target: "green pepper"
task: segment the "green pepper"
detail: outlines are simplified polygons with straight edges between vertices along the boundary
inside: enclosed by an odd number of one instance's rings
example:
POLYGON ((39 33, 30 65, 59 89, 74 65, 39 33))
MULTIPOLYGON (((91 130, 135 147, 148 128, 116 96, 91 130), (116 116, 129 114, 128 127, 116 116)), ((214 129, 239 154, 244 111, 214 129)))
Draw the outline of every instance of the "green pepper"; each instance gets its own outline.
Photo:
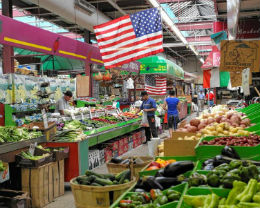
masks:
POLYGON ((239 181, 234 181, 233 184, 233 188, 229 193, 227 198, 225 202, 225 205, 233 205, 238 203, 238 199, 237 201, 236 196, 242 192, 245 188, 248 185, 243 182, 239 181))
POLYGON ((212 174, 208 176, 207 177, 207 182, 210 186, 217 187, 220 185, 220 181, 218 176, 216 174, 212 174))
POLYGON ((168 198, 164 195, 160 195, 160 197, 159 195, 157 199, 159 204, 162 205, 166 204, 168 202, 168 198))
POLYGON ((240 181, 241 179, 242 178, 238 175, 228 172, 223 178, 222 184, 223 184, 225 188, 232 188, 233 184, 233 183, 235 180, 240 181))
POLYGON ((224 170, 226 172, 230 170, 230 168, 228 164, 224 163, 225 164, 222 164, 215 168, 214 170, 224 170))
POLYGON ((167 196, 169 201, 176 201, 180 199, 180 193, 175 194, 177 193, 173 193, 167 196))
POLYGON ((238 204, 239 208, 260 208, 260 204, 256 203, 241 202, 238 204))
POLYGON ((257 186, 258 186, 257 180, 254 179, 250 179, 249 183, 248 184, 242 193, 239 194, 236 198, 238 201, 243 202, 250 202, 252 199, 257 190, 257 186))
POLYGON ((168 189, 166 192, 167 197, 168 196, 174 193, 175 194, 181 194, 179 192, 172 189, 168 189))
POLYGON ((260 192, 257 192, 253 197, 253 201, 260 204, 260 192))
POLYGON ((212 199, 212 195, 210 194, 211 195, 207 195, 205 201, 204 200, 204 204, 203 208, 211 208, 209 206, 211 203, 212 199))
POLYGON ((257 180, 259 179, 259 171, 255 165, 250 165, 248 168, 249 174, 251 179, 252 178, 253 178, 257 180))
POLYGON ((247 183, 248 182, 250 178, 249 171, 248 167, 242 167, 242 166, 238 169, 240 170, 240 174, 242 181, 247 183))
POLYGON ((242 161, 238 160, 233 160, 229 163, 229 167, 231 170, 234 169, 238 168, 243 165, 242 161))
POLYGON ((219 196, 213 193, 212 195, 211 202, 207 208, 217 208, 219 203, 219 196))
POLYGON ((241 170, 237 168, 235 169, 234 169, 228 172, 233 174, 240 175, 241 174, 241 170))
POLYGON ((151 189, 150 192, 151 198, 154 200, 159 196, 164 194, 160 191, 162 190, 156 189, 151 189))
POLYGON ((207 196, 205 195, 189 196, 191 195, 184 195, 183 197, 183 201, 188 205, 192 207, 203 207, 207 198, 207 196))

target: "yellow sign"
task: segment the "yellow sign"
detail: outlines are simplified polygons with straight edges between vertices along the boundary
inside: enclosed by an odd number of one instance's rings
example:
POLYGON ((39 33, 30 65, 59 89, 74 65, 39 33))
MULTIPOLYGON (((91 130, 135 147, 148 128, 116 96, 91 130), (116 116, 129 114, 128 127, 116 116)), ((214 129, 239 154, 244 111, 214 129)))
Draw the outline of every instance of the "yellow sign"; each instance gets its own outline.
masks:
POLYGON ((220 71, 227 71, 232 72, 245 70, 244 69, 249 67, 251 72, 259 72, 260 62, 260 41, 252 41, 232 40, 225 40, 221 41, 221 56, 220 71))

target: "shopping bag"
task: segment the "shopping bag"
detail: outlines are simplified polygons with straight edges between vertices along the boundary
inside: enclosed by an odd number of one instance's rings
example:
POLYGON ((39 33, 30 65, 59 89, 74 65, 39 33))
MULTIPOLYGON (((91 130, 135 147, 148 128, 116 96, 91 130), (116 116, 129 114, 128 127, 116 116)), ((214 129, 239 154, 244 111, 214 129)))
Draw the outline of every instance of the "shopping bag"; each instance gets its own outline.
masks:
POLYGON ((147 112, 143 112, 141 124, 143 127, 149 127, 149 125, 147 117, 147 112))

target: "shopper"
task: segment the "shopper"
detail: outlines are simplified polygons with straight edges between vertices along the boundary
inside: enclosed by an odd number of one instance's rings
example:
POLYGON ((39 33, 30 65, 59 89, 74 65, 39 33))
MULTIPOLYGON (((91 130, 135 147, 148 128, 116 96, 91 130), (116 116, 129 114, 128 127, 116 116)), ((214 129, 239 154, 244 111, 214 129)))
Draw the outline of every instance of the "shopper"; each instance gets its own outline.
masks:
POLYGON ((202 88, 201 90, 200 88, 200 92, 198 94, 198 104, 199 112, 202 112, 204 109, 205 95, 202 88))
POLYGON ((213 92, 214 91, 210 91, 210 92, 206 94, 206 99, 208 102, 208 104, 211 108, 214 104, 214 100, 215 96, 213 92))
POLYGON ((158 136, 156 127, 155 123, 155 119, 156 103, 154 99, 150 98, 147 92, 146 91, 142 91, 144 92, 141 92, 142 101, 143 101, 141 105, 139 110, 135 113, 138 114, 142 109, 146 115, 149 126, 150 127, 145 127, 146 141, 150 141, 151 139, 151 133, 154 138, 157 138, 158 136))
POLYGON ((64 110, 69 108, 70 106, 70 102, 74 102, 72 101, 72 97, 73 95, 71 91, 67 91, 63 94, 65 95, 60 99, 58 101, 56 104, 56 110, 54 111, 61 113, 59 114, 64 115, 64 110))
POLYGON ((179 120, 180 102, 180 100, 179 99, 174 96, 176 96, 175 91, 170 91, 169 93, 169 97, 165 100, 163 108, 166 110, 167 110, 168 119, 168 123, 170 138, 172 138, 172 133, 174 128, 176 131, 179 120))

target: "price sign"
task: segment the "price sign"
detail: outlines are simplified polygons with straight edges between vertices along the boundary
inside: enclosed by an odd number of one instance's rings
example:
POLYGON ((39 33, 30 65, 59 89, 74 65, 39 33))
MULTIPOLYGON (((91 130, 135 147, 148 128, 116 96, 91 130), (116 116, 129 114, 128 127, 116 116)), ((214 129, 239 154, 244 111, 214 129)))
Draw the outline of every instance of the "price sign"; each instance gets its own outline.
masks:
POLYGON ((33 143, 35 144, 30 144, 29 152, 33 157, 34 155, 36 145, 37 147, 37 142, 33 143))
POLYGON ((71 116, 74 121, 76 118, 73 112, 72 114, 71 112, 71 116))
POLYGON ((42 109, 42 112, 41 110, 43 119, 44 127, 46 130, 48 128, 48 124, 47 115, 45 109, 42 109))
POLYGON ((91 119, 93 118, 90 106, 89 109, 90 120, 91 119))
POLYGON ((81 119, 84 120, 84 115, 85 114, 81 113, 81 119))

